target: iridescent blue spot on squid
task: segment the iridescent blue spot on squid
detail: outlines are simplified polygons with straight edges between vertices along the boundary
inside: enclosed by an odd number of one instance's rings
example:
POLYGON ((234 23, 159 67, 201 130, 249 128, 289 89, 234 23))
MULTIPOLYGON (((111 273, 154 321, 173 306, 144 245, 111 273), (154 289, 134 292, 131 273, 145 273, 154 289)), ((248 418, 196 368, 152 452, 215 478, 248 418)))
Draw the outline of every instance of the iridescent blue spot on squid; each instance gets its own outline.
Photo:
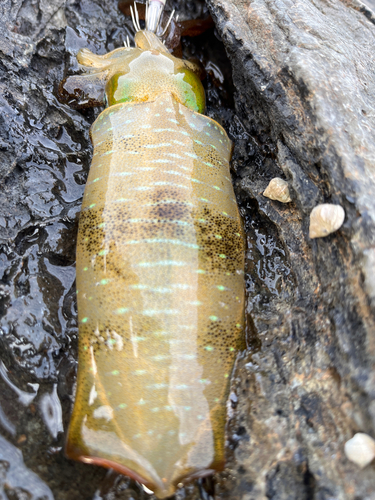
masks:
POLYGON ((149 288, 149 286, 148 285, 140 284, 136 284, 134 285, 130 285, 129 288, 131 289, 140 290, 144 290, 149 288))
POLYGON ((166 315, 174 315, 179 314, 180 311, 177 309, 150 309, 142 311, 144 312, 141 313, 146 316, 153 316, 161 314, 161 315, 165 314, 166 315))
POLYGON ((116 310, 116 314, 124 314, 129 311, 129 308, 119 308, 116 310))
POLYGON ((147 370, 139 369, 140 370, 135 370, 134 374, 135 373, 137 375, 143 375, 147 373, 147 370))
POLYGON ((184 154, 192 158, 197 159, 198 159, 198 156, 197 155, 193 153, 185 152, 184 154))
POLYGON ((169 143, 159 143, 161 144, 157 144, 153 145, 153 144, 144 145, 145 148, 154 149, 154 148, 165 147, 171 146, 171 144, 169 143))
POLYGON ((169 387, 169 384, 163 383, 160 383, 156 384, 148 385, 147 388, 156 389, 156 390, 160 389, 164 389, 169 387))
POLYGON ((155 355, 157 356, 152 356, 152 359, 156 361, 164 361, 164 360, 169 358, 169 356, 163 355, 155 355))
POLYGON ((197 358, 197 356, 193 354, 183 354, 176 356, 181 359, 192 360, 197 358))
POLYGON ((168 260, 167 261, 147 262, 141 262, 136 265, 139 267, 149 267, 168 266, 185 266, 189 264, 185 262, 168 260))
POLYGON ((155 239, 132 240, 125 243, 127 245, 139 244, 141 243, 143 244, 148 243, 152 244, 153 243, 166 243, 176 245, 180 245, 189 248, 196 249, 200 249, 199 245, 194 244, 179 240, 169 239, 157 238, 153 238, 155 239))
POLYGON ((167 153, 167 157, 168 156, 180 159, 184 159, 183 157, 177 154, 173 153, 167 153))
POLYGON ((206 385, 211 383, 210 380, 206 379, 201 379, 198 381, 202 384, 206 385))

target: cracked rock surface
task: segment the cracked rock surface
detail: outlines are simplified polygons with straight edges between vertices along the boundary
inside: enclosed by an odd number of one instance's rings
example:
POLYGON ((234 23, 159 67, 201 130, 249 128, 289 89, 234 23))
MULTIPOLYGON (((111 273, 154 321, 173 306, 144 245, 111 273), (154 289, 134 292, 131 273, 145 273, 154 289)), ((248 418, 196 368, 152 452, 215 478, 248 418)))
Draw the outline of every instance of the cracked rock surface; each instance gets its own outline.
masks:
MULTIPOLYGON (((360 470, 344 456, 344 443, 359 431, 375 437, 375 166, 375 60, 375 2, 354 0, 254 0, 207 0, 217 28, 193 40, 185 40, 184 55, 197 57, 206 69, 207 113, 222 123, 234 142, 233 179, 247 234, 247 294, 248 349, 240 355, 233 379, 228 430, 228 468, 216 478, 216 500, 373 500, 375 496, 375 464, 360 470), (309 213, 319 203, 341 204, 347 214, 341 230, 321 240, 308 238, 309 213), (292 202, 284 205, 261 195, 271 179, 278 176, 288 181, 292 202)), ((75 294, 75 241, 80 207, 92 153, 88 129, 101 109, 75 111, 58 101, 56 89, 67 71, 77 71, 75 55, 82 46, 101 54, 122 45, 127 36, 132 37, 131 22, 118 12, 115 0, 3 0, 0 7, 0 497, 6 500, 114 500, 151 498, 136 483, 104 469, 68 461, 62 452, 73 399, 77 357, 77 320, 75 294)), ((201 17, 207 8, 200 2, 187 0, 173 3, 183 17, 201 17)), ((206 498, 195 483, 179 490, 175 500, 206 498)))

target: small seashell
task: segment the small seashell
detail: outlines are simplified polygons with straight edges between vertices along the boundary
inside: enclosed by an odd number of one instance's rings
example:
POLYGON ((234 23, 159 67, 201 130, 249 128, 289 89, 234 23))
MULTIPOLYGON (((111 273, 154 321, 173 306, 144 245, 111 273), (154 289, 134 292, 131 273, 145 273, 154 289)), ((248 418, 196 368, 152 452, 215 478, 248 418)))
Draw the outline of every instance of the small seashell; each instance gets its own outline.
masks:
POLYGON ((276 177, 271 180, 266 189, 263 193, 263 197, 264 196, 273 200, 279 201, 283 203, 287 203, 292 201, 289 191, 288 183, 284 180, 280 178, 276 177))
POLYGON ((345 454, 349 460, 356 464, 361 468, 365 467, 372 462, 375 456, 375 440, 367 434, 363 433, 356 433, 353 438, 352 438, 345 443, 344 448, 345 454))
POLYGON ((328 204, 320 204, 313 209, 310 215, 310 222, 309 235, 311 239, 315 238, 324 237, 338 230, 344 222, 345 216, 345 211, 340 205, 328 204))

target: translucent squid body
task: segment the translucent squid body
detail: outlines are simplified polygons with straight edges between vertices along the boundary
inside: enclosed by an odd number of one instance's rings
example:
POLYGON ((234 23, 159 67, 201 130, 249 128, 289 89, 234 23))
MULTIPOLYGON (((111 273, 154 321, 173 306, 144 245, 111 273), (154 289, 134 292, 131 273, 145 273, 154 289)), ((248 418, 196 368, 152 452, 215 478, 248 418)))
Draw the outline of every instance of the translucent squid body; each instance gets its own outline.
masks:
POLYGON ((223 468, 226 407, 230 377, 237 352, 244 347, 244 236, 229 172, 231 143, 221 125, 201 114, 205 107, 204 91, 193 64, 173 57, 153 32, 145 30, 135 33, 136 48, 124 47, 100 57, 84 49, 77 56, 86 73, 66 80, 65 91, 91 93, 96 101, 103 87, 108 107, 96 119, 91 131, 94 153, 82 205, 77 246, 77 284, 79 331, 79 362, 76 398, 65 451, 70 458, 111 468, 138 480, 162 498, 172 495, 181 481, 204 476, 223 468))

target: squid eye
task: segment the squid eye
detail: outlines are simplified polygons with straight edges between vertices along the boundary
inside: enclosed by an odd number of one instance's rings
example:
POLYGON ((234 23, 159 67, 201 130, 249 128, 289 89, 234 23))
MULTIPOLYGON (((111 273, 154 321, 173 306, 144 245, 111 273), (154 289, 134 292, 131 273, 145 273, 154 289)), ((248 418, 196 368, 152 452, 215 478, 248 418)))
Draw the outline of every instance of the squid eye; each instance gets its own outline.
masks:
POLYGON ((205 92, 202 84, 198 76, 192 71, 184 68, 178 71, 177 75, 182 74, 184 75, 181 84, 181 90, 184 95, 184 105, 191 109, 200 113, 203 113, 205 110, 205 92))
POLYGON ((114 105, 123 102, 128 102, 136 100, 136 86, 123 75, 119 74, 115 74, 108 82, 106 86, 106 95, 108 106, 114 105))

